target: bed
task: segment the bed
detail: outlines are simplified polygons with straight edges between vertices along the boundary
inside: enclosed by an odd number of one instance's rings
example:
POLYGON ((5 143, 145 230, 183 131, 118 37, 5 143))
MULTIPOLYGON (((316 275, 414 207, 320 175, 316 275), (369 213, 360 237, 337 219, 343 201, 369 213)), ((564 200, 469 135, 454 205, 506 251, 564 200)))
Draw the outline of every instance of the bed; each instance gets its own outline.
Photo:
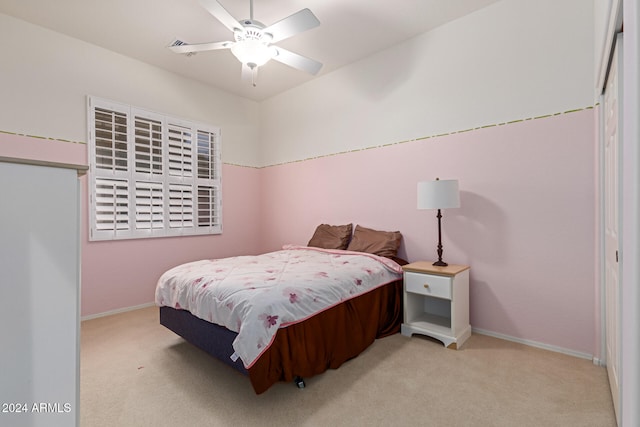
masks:
POLYGON ((163 274, 156 288, 156 302, 160 311, 160 323, 194 345, 248 376, 255 392, 263 393, 277 381, 294 381, 302 388, 306 378, 337 368, 363 351, 377 339, 399 332, 402 316, 402 264, 407 263, 396 256, 401 237, 400 232, 383 232, 358 226, 352 235, 352 225, 339 226, 320 224, 307 246, 286 245, 280 250, 259 255, 195 261, 174 267, 163 274))

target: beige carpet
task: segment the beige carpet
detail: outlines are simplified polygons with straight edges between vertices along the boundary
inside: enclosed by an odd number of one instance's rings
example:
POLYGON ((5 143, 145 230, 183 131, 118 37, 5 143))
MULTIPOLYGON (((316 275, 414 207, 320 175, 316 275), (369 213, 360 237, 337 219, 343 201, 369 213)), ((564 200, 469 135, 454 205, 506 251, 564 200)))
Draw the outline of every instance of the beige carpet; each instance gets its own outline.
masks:
POLYGON ((307 388, 300 390, 290 383, 277 384, 262 395, 255 395, 247 378, 184 341, 158 323, 158 309, 153 307, 82 322, 81 332, 81 426, 448 426, 590 426, 599 427, 616 426, 605 369, 584 360, 493 338, 474 334, 460 351, 446 349, 438 342, 416 336, 409 338, 397 334, 377 341, 361 355, 340 368, 306 380, 307 388))

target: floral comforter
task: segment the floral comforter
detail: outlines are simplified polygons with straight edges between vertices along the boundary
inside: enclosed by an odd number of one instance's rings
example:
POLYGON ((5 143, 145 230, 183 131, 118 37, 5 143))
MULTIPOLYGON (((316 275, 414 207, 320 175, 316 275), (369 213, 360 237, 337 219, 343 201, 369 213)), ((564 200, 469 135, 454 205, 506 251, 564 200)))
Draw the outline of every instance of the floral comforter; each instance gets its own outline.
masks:
POLYGON ((256 256, 242 256, 220 259, 195 261, 172 268, 163 274, 157 284, 155 299, 157 305, 187 310, 197 317, 223 326, 238 334, 233 344, 234 354, 232 358, 239 357, 246 368, 250 367, 271 344, 278 329, 304 320, 339 303, 401 278, 402 270, 398 264, 389 259, 366 253, 288 245, 281 250, 256 256))

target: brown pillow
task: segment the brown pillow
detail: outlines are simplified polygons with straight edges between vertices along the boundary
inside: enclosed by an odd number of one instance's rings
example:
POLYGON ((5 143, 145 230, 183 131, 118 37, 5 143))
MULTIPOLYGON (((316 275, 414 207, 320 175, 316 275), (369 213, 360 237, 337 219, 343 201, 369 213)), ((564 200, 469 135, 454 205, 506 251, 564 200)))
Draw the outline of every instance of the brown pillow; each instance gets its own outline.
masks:
POLYGON ((316 229, 311 239, 307 245, 310 246, 328 249, 346 249, 350 240, 352 232, 352 224, 333 226, 335 225, 321 224, 316 229))
POLYGON ((401 242, 402 236, 399 231, 389 232, 370 229, 357 225, 351 241, 348 246, 347 250, 353 251, 364 252, 386 257, 395 257, 399 248, 401 242))

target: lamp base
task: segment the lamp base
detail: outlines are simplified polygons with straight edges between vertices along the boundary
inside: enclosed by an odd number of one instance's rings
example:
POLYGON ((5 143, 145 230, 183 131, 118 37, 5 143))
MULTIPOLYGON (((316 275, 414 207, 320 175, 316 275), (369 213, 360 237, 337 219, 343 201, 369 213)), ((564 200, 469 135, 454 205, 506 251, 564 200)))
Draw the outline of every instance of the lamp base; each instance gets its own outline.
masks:
POLYGON ((440 266, 444 267, 449 265, 445 262, 441 260, 435 262, 431 265, 436 266, 440 266))

